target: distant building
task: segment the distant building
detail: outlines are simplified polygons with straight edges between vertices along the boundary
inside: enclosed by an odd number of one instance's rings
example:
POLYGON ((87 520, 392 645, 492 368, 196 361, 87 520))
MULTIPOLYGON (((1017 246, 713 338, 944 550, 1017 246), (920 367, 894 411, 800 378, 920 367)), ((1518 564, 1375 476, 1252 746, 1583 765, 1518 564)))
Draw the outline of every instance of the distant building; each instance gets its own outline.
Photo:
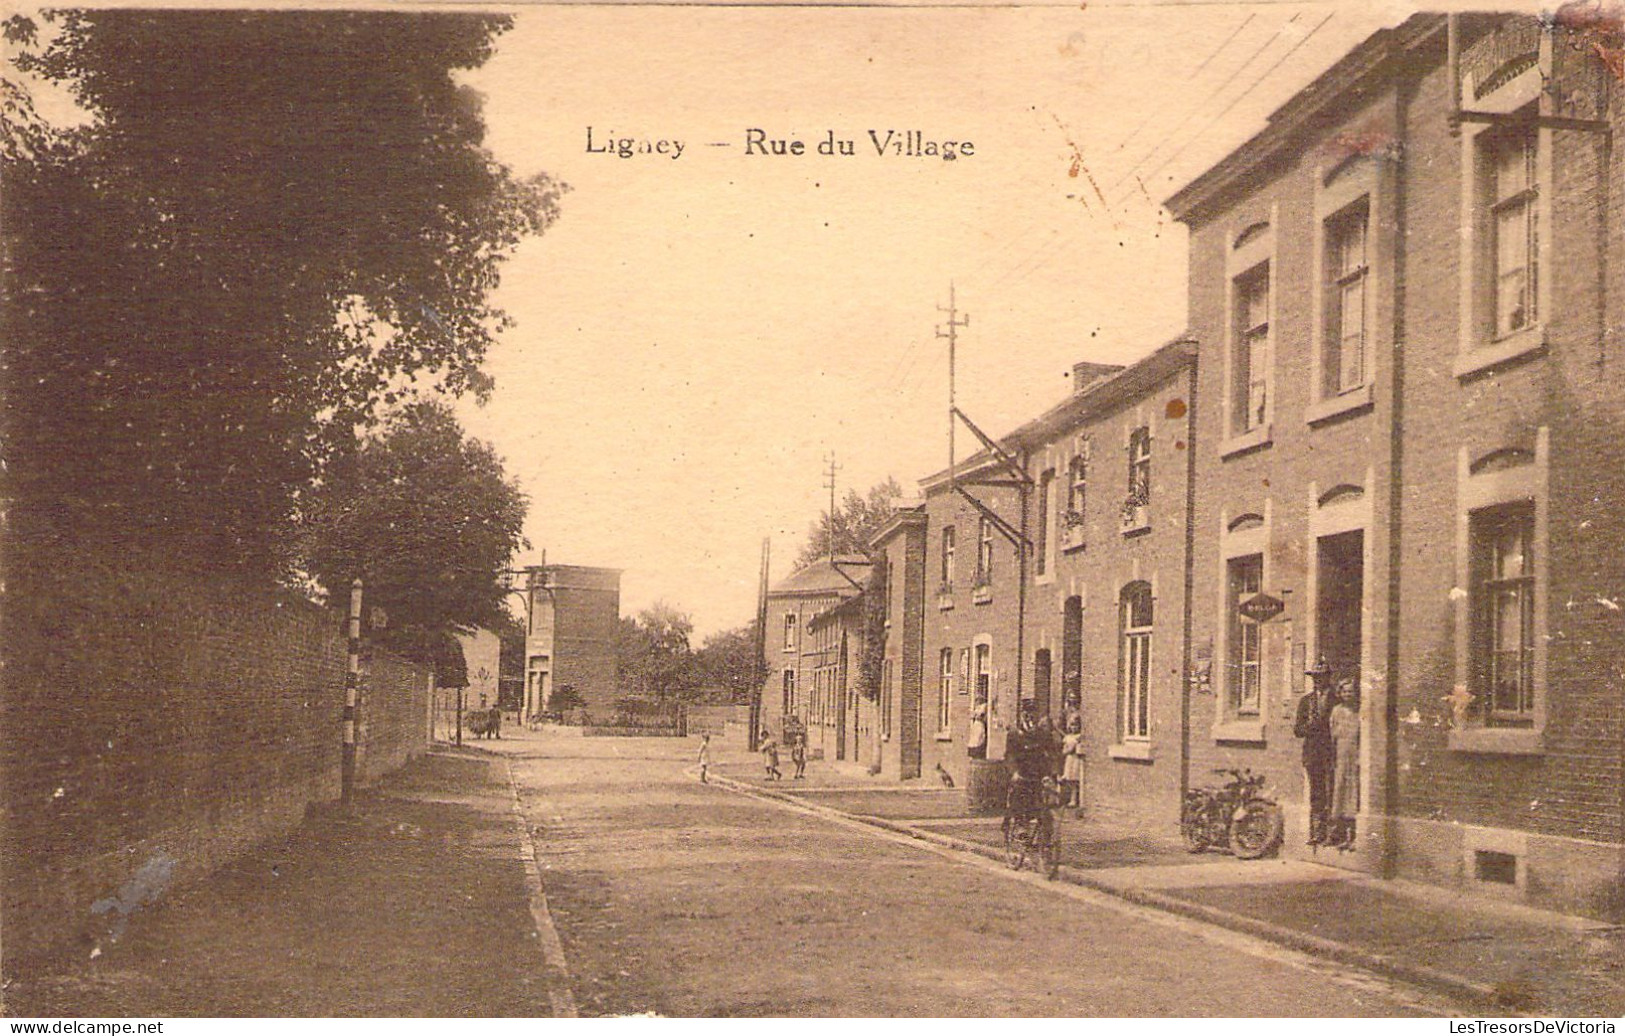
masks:
POLYGON ((608 712, 622 695, 617 682, 615 645, 619 622, 620 569, 554 564, 526 568, 530 623, 526 637, 526 667, 523 714, 527 718, 548 710, 555 694, 566 687, 573 689, 590 712, 608 712))
POLYGON ((782 738, 786 721, 809 727, 809 748, 832 756, 840 739, 839 716, 830 717, 838 725, 826 726, 825 703, 814 699, 814 678, 824 658, 808 629, 814 618, 862 592, 871 565, 863 555, 843 555, 832 560, 822 559, 795 571, 768 590, 764 653, 767 675, 762 689, 760 721, 776 740, 782 738))

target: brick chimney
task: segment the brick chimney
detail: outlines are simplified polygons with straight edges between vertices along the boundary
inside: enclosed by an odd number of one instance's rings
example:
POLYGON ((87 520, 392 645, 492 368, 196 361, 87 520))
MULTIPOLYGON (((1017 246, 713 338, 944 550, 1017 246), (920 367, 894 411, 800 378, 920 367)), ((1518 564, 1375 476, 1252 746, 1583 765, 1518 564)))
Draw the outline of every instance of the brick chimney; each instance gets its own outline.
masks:
POLYGON ((1103 364, 1084 361, 1074 364, 1072 368, 1073 392, 1078 394, 1096 382, 1124 369, 1122 365, 1103 364))

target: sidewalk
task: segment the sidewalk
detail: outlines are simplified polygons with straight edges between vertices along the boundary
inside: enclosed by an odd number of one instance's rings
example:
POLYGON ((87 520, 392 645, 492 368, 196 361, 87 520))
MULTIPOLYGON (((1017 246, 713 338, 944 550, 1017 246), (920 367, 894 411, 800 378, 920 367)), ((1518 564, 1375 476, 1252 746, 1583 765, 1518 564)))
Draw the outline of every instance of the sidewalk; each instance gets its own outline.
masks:
MULTIPOLYGON (((1618 1017, 1625 1013, 1625 927, 1476 899, 1412 882, 1382 880, 1315 862, 1279 859, 1242 861, 1221 853, 1187 854, 1171 823, 1153 829, 1123 818, 1067 818, 1063 819, 1060 878, 1138 903, 1242 932, 1295 949, 1445 992, 1478 1011, 1618 1017)), ((926 781, 888 782, 848 763, 809 761, 805 780, 764 781, 762 760, 726 745, 712 773, 756 792, 827 808, 876 826, 995 858, 1003 858, 1000 819, 971 817, 962 789, 939 788, 926 781)))
POLYGON ((117 941, 67 960, 31 965, 5 990, 4 1013, 22 1017, 319 1016, 544 1017, 552 1014, 541 951, 529 907, 528 891, 505 759, 477 749, 441 746, 357 797, 352 807, 321 806, 288 841, 267 847, 198 884, 177 890, 134 918, 117 941))

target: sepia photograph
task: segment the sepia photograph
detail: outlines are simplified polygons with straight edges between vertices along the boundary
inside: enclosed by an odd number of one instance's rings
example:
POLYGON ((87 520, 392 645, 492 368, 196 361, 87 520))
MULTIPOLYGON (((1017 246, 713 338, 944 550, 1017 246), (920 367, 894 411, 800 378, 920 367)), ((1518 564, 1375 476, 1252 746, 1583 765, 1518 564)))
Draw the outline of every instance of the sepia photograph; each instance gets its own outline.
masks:
POLYGON ((635 2, 27 5, 0 9, 0 1015, 58 1025, 11 1031, 163 1033, 162 1020, 331 1019, 1109 1018, 1115 1032, 1156 1019, 1536 1019, 1565 1027, 1506 1031, 1612 1034, 1625 1011, 1625 155, 1625 2, 1483 8, 1396 0, 940 3, 635 2))

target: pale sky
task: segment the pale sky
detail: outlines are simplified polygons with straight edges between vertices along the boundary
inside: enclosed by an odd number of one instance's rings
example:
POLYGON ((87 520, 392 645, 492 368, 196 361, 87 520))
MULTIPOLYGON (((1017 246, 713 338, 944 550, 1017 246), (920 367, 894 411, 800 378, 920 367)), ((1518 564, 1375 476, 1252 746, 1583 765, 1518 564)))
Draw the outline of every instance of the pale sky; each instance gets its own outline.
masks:
POLYGON ((663 599, 691 613, 700 637, 753 617, 761 539, 772 538, 772 579, 782 579, 827 500, 823 459, 833 450, 840 494, 895 475, 906 488, 947 464, 947 344, 934 336, 952 281, 970 324, 959 337, 959 403, 985 430, 999 435, 1061 399, 1073 361, 1133 362, 1184 326, 1185 235, 1155 204, 1260 128, 1269 112, 1374 30, 1404 20, 1411 7, 1368 3, 968 9, 551 7, 522 9, 488 65, 467 78, 485 94, 491 149, 523 175, 543 170, 571 184, 558 223, 508 264, 497 300, 518 320, 489 358, 498 387, 490 404, 460 408, 470 432, 493 443, 532 497, 526 558, 623 568, 623 613, 663 599), (974 143, 975 155, 953 161, 876 154, 867 130, 974 143), (587 126, 595 136, 684 142, 682 157, 588 153, 587 126), (806 142, 803 157, 745 155, 746 130, 806 142), (829 131, 856 144, 856 156, 820 157, 814 147, 829 131))

